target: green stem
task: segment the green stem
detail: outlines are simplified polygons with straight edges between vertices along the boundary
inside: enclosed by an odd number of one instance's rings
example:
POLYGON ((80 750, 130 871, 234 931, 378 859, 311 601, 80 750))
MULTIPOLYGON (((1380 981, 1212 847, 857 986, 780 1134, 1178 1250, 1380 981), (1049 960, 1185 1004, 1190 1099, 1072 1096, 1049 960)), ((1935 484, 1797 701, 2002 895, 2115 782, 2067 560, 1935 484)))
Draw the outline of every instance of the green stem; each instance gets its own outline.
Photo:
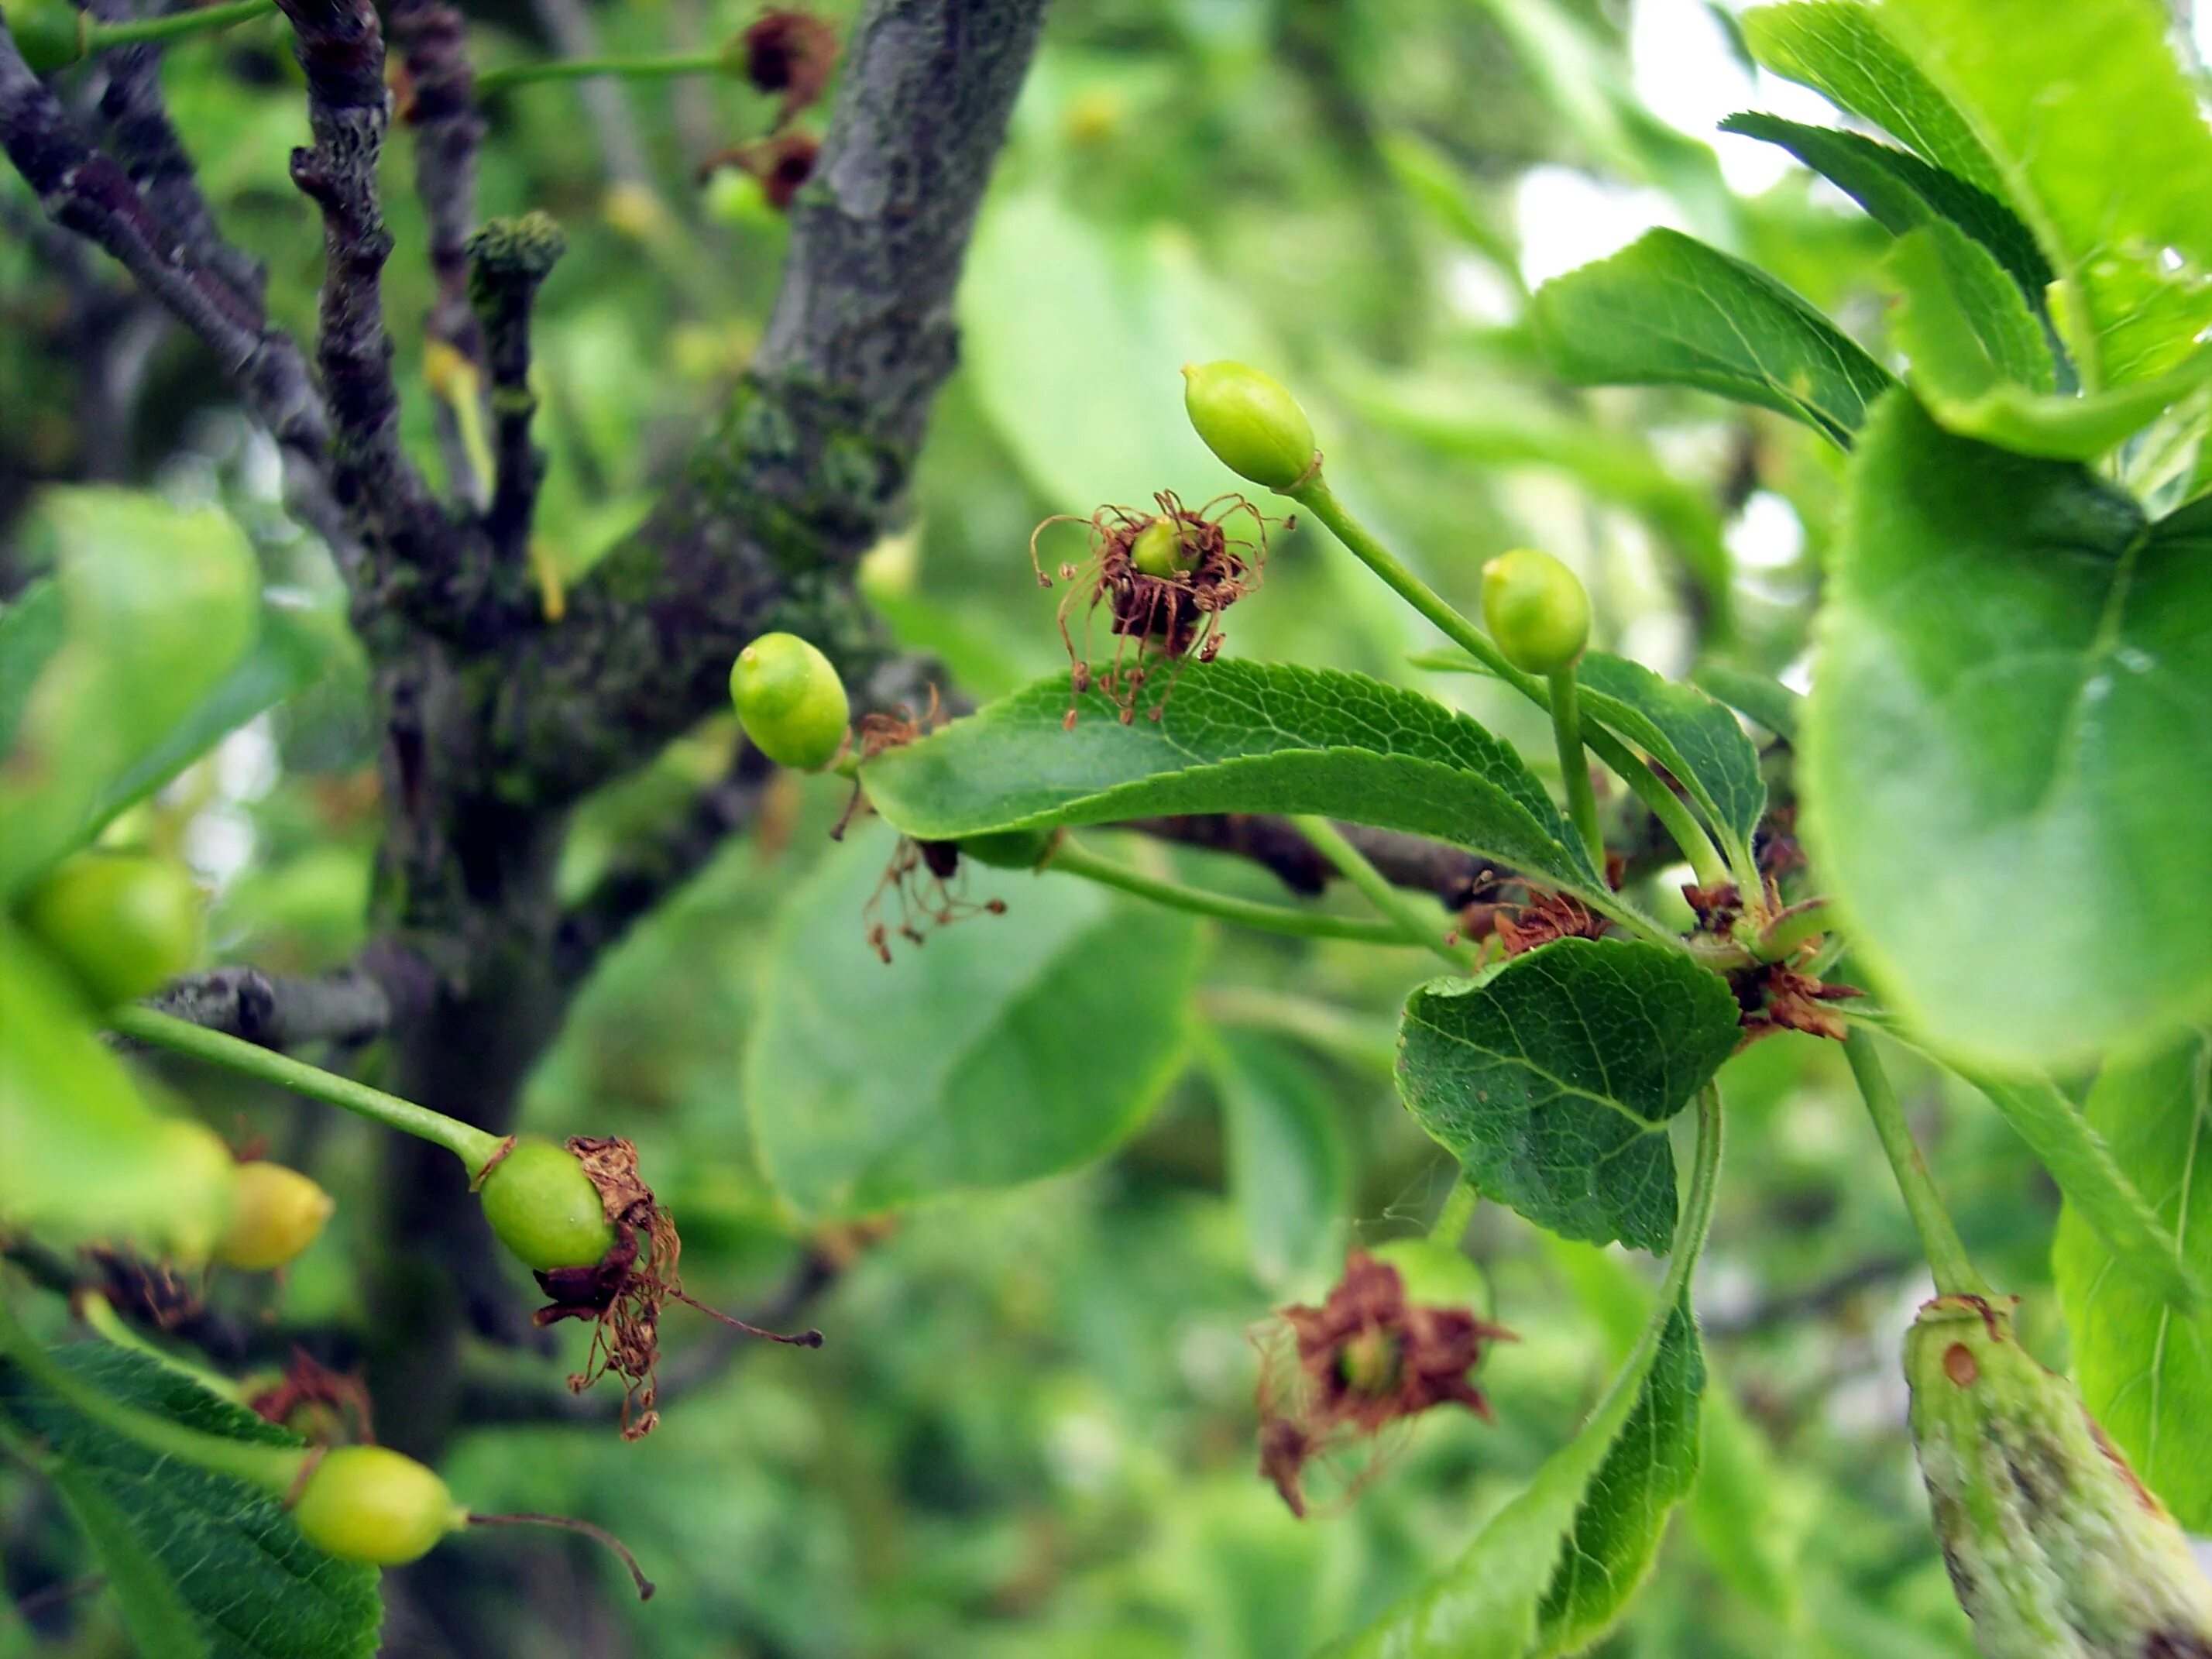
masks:
POLYGON ((1578 688, 1573 665, 1550 676, 1550 711, 1571 819, 1581 835, 1593 865, 1602 873, 1606 868, 1606 855, 1582 732, 1578 688))
POLYGON ((1625 1390, 1640 1388, 1672 1316, 1686 1293, 1709 1232, 1716 1204, 1723 1143, 1723 1119, 1717 1086, 1709 1083, 1698 1097, 1697 1136, 1689 1185, 1676 1230, 1674 1243, 1656 1305, 1620 1372, 1585 1421, 1595 1421, 1618 1407, 1625 1390))
POLYGON ((1328 818, 1313 815, 1293 816, 1291 822, 1337 871, 1397 927, 1404 939, 1427 947, 1462 975, 1472 971, 1472 956, 1444 943, 1441 915, 1394 886, 1328 818))
POLYGON ((76 1314, 87 1327, 108 1344, 135 1352, 194 1383, 234 1403, 242 1403, 242 1391, 232 1379, 198 1368, 173 1356, 150 1341, 125 1322, 106 1297, 96 1291, 82 1291, 74 1299, 76 1314))
POLYGON ((1429 1231, 1429 1240, 1456 1250, 1480 1201, 1480 1190, 1471 1178, 1462 1172, 1455 1182, 1429 1231))
POLYGON ((1237 898, 1147 876, 1099 855, 1063 836, 1042 867, 1061 871, 1172 908, 1260 930, 1291 936, 1346 939, 1374 944, 1399 945, 1406 943, 1401 927, 1393 921, 1342 917, 1237 898))
POLYGON ((19 1323, 3 1297, 0 1297, 0 1350, 42 1389, 86 1419, 157 1454, 234 1478, 281 1496, 290 1491, 309 1455, 303 1448, 241 1440, 196 1430, 116 1401, 77 1377, 57 1362, 19 1323))
MULTIPOLYGON (((1285 494, 1308 509, 1403 599, 1498 678, 1548 712, 1552 697, 1544 682, 1509 663, 1489 637, 1428 586, 1345 510, 1317 470, 1309 480, 1285 494)), ((1711 840, 1685 805, 1644 762, 1602 726, 1593 726, 1586 738, 1589 747, 1642 799, 1678 845, 1702 884, 1711 885, 1728 880, 1727 867, 1711 840)), ((1640 919, 1655 937, 1661 932, 1640 919)))
POLYGON ((447 1148, 463 1161, 473 1176, 498 1151, 501 1138, 425 1107, 238 1039, 142 1006, 127 1006, 112 1010, 106 1017, 109 1027, 123 1036, 213 1063, 326 1103, 447 1148))
POLYGON ((1845 1054, 1932 1270, 1936 1288, 1943 1294, 1990 1295, 1990 1288, 1972 1261, 1939 1194, 1868 1030, 1854 1025, 1844 1040, 1845 1054))
POLYGON ((229 0, 226 3, 179 11, 161 16, 112 23, 87 20, 82 29, 88 52, 129 45, 159 42, 220 30, 276 14, 270 0, 229 0))
POLYGON ((652 79, 720 71, 726 64, 720 51, 641 57, 556 59, 502 66, 479 72, 474 83, 480 93, 514 86, 609 76, 634 79, 652 79))

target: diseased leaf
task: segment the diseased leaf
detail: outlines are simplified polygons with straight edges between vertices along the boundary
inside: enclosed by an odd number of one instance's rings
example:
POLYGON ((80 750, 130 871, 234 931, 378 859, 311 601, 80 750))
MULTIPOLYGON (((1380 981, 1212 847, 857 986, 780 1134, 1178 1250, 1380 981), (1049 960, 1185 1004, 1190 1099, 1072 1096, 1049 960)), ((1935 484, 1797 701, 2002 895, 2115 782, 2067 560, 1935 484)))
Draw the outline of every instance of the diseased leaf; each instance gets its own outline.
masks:
POLYGON ((1200 1048, 1220 1100, 1226 1129, 1229 1184, 1249 1243, 1255 1275, 1263 1285, 1279 1288, 1336 1255, 1338 1228, 1350 1205, 1350 1152, 1334 1103, 1306 1061, 1276 1041, 1250 1033, 1228 1033, 1205 1042, 1200 1048))
POLYGON ((2030 231, 2001 199, 1911 153, 1856 133, 1802 124, 1769 114, 1747 112, 1729 116, 1720 130, 1776 143, 1850 195, 1881 226, 1901 237, 1923 226, 1947 222, 1986 248, 2018 288, 2027 303, 2039 308, 2053 274, 2030 231))
POLYGON ((40 532, 58 543, 56 573, 64 630, 14 723, 12 748, 0 757, 0 897, 15 891, 100 828, 101 804, 125 775, 169 737, 200 699, 222 681, 253 639, 259 577, 250 548, 235 523, 213 509, 184 513, 153 497, 112 489, 52 489, 40 499, 40 532))
POLYGON ((763 1168, 800 1212, 814 1219, 872 1214, 956 1190, 1008 1186, 1070 1168, 1110 1149, 1140 1124, 1183 1064, 1188 1040, 1187 1004, 1200 954, 1200 929, 1188 915, 1121 898, 1076 878, 962 866, 969 900, 1005 899, 1006 915, 981 915, 927 933, 926 949, 897 941, 896 960, 884 965, 864 937, 863 910, 876 889, 893 840, 879 828, 854 833, 791 896, 764 966, 763 1003, 747 1049, 744 1085, 763 1168), (1070 1065, 1100 1043, 1111 1048, 1111 1064, 1070 1065))
MULTIPOLYGON (((13 1372, 0 1367, 0 1407, 19 1431, 43 1443, 63 1468, 64 1490, 84 1499, 81 1518, 112 1571, 129 1575, 128 1621, 188 1610, 191 1627, 160 1655, 210 1654, 213 1659, 367 1659, 376 1651, 381 1613, 376 1569, 331 1558, 302 1538, 276 1498, 252 1486, 155 1454, 86 1419, 13 1372)), ((88 1383, 116 1399, 208 1433, 277 1444, 302 1443, 148 1356, 97 1343, 57 1349, 53 1357, 88 1383)))
POLYGON ((2202 206, 2212 194, 2212 140, 2194 89, 2166 39, 2171 17, 2158 0, 2101 0, 2096 6, 2051 4, 2046 0, 1884 0, 1881 23, 1967 123, 1998 172, 2000 193, 2033 229, 2057 277, 2051 310, 2089 391, 2150 379, 2177 366, 2212 319, 2212 230, 2202 206))
POLYGON ((1072 732, 1062 727, 1071 697, 1065 677, 1044 679, 915 744, 885 752, 862 767, 869 799, 890 823, 921 839, 957 839, 1006 829, 1097 823, 1155 814, 1223 812, 1312 813, 1435 836, 1555 882, 1604 907, 1613 901, 1548 796, 1516 754, 1474 722, 1428 697, 1352 673, 1233 660, 1184 665, 1161 720, 1121 724, 1113 702, 1096 690, 1077 702, 1081 716, 1072 732))
POLYGON ((1738 1037, 1738 1006, 1724 982, 1680 951, 1644 942, 1568 939, 1516 957, 1480 981, 1434 981, 1413 992, 1402 1018, 1398 1077, 1401 1097, 1425 1130, 1459 1158, 1480 1191, 1554 1232, 1596 1243, 1620 1242, 1661 1253, 1671 1244, 1677 1206, 1668 1125, 1726 1060, 1738 1037))
POLYGON ((1911 360, 1911 383, 1929 413, 1948 429, 2024 453, 2057 459, 2090 459, 2113 447, 2212 378, 2212 349, 2201 349, 2167 374, 2088 396, 2055 394, 2053 363, 2042 329, 1987 251, 1947 224, 1931 224, 1901 239, 1887 262, 1904 295, 1893 319, 1896 337, 1911 360))
POLYGON ((1358 1634, 1326 1649, 1322 1659, 1521 1659, 1571 1652, 1609 1626, 1646 1569, 1669 1510, 1694 1474, 1698 1393, 1703 1387, 1703 1364, 1692 1320, 1678 1307, 1639 1374, 1626 1376, 1573 1439, 1546 1462, 1529 1485, 1497 1512, 1458 1560, 1358 1634), (1568 1566, 1569 1551, 1589 1553, 1576 1568, 1568 1566))
POLYGON ((1694 1319, 1686 1297, 1672 1312, 1633 1411, 1589 1482, 1541 1607, 1535 1655, 1559 1656, 1582 1652, 1615 1625, 1650 1571, 1672 1512, 1697 1481, 1700 1461, 1701 1405, 1707 1376, 1694 1319))
POLYGON ((1849 447, 1869 404, 1892 383, 1885 369, 1801 296, 1756 268, 1672 230, 1657 229, 1613 256, 1563 276, 1539 289, 1531 312, 1535 338, 1553 369, 1577 385, 1666 384, 1695 387, 1799 418, 1840 447, 1849 447))
POLYGON ((1746 40, 1759 63, 1779 76, 1816 89, 1839 107, 1875 124, 1948 173, 2001 201, 2004 199, 2004 176, 1984 143, 1948 93, 1935 85, 1892 35, 1885 22, 1889 13, 1858 0, 1802 0, 1799 3, 1759 7, 1741 15, 1746 40))
POLYGON ((2151 526, 2131 500, 2076 465, 2021 457, 1944 432, 1901 392, 1881 404, 1852 464, 1820 625, 1820 655, 1805 722, 1804 830, 1821 883, 1845 911, 1854 949, 1886 996, 1942 1049, 2000 1071, 2065 1066, 2167 1034, 2212 1008, 2212 862, 2202 855, 2212 803, 2212 508, 2201 503, 2151 526))
MULTIPOLYGON (((2053 1249, 2053 1272, 2071 1337, 2075 1376, 2088 1409, 2183 1527, 2194 1534, 2212 1531, 2212 1463, 2202 1455, 2203 1426, 2212 1416, 2212 1311, 2182 1312, 2114 1249, 2070 1199, 2062 1212, 2053 1249)), ((2087 1102, 2087 1122, 2109 1143, 2115 1163, 2148 1194, 2160 1221, 2179 1239, 2185 1262, 2201 1276, 2212 1275, 2212 1032, 2199 1029, 2151 1054, 2106 1066, 2087 1102)))

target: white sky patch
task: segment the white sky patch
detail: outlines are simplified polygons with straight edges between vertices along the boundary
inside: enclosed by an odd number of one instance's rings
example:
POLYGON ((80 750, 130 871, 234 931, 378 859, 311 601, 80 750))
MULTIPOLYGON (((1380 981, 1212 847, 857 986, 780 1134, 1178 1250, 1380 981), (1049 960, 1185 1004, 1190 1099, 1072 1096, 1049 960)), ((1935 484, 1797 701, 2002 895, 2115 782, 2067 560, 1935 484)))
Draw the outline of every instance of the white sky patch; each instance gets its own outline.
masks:
POLYGON ((1669 198, 1659 190, 1606 182, 1573 169, 1541 165, 1523 174, 1516 191, 1516 212, 1522 246, 1521 264, 1524 278, 1532 289, 1553 277, 1615 252, 1655 226, 1685 227, 1669 198))
POLYGON ((1754 571, 1772 571, 1794 566, 1802 556, 1805 540, 1804 528, 1794 507, 1784 496, 1763 489, 1753 492, 1734 522, 1728 526, 1724 539, 1738 567, 1754 571))
POLYGON ((1778 184, 1796 163, 1786 152, 1771 144, 1716 131, 1724 117, 1742 111, 1763 112, 1818 125, 1834 125, 1837 112, 1820 94, 1764 72, 1747 70, 1736 56, 1723 26, 1700 0, 1637 0, 1629 40, 1634 89, 1647 106, 1668 124, 1714 146, 1727 184, 1739 194, 1757 195, 1778 184))

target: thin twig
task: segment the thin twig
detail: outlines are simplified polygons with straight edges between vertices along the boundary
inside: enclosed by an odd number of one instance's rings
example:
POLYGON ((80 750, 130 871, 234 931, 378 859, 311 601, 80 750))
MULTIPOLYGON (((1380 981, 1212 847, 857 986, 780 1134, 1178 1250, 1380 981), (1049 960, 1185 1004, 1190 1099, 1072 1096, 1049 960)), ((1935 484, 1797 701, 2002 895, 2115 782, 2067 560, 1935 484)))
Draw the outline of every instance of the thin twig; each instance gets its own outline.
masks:
POLYGON ((466 249, 468 295, 481 322, 481 337, 490 374, 490 404, 495 427, 495 486, 484 527, 500 556, 511 562, 520 556, 532 526, 546 459, 530 438, 538 402, 530 385, 532 317, 538 291, 566 248, 559 225, 543 213, 532 212, 516 218, 493 220, 468 240, 466 249))

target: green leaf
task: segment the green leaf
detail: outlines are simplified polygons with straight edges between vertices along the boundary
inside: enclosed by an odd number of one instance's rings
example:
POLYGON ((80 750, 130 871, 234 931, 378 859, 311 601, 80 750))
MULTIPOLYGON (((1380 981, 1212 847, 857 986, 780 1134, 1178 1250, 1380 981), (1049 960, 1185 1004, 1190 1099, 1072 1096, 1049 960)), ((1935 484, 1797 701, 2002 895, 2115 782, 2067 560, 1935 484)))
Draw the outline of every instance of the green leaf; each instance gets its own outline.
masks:
POLYGON ((1229 1188, 1244 1224, 1256 1279, 1269 1288, 1283 1287, 1338 1255, 1336 1235, 1351 1202, 1350 1151, 1335 1103, 1309 1063, 1279 1042, 1253 1034, 1231 1033, 1205 1041, 1200 1048, 1222 1105, 1226 1128, 1229 1188))
POLYGON ((1804 697, 1769 676, 1746 670, 1721 659, 1706 659, 1700 661, 1690 674, 1692 684, 1790 744, 1795 744, 1804 697))
POLYGON ((1121 898, 1080 880, 961 866, 967 900, 1004 899, 1006 915, 977 915, 928 932, 926 949, 891 938, 896 960, 884 965, 865 937, 864 911, 876 892, 893 839, 878 829, 854 832, 791 896, 764 963, 763 1001, 745 1058, 745 1092, 764 1169, 788 1200, 809 1218, 866 1215, 956 1190, 1008 1186, 1070 1168, 1109 1152, 1143 1121, 1185 1061, 1188 995, 1200 957, 1200 930, 1188 915, 1121 898), (1099 1064, 1069 1065, 1067 1055, 1096 1052, 1099 1064))
POLYGON ((28 587, 14 601, 0 605, 0 757, 12 747, 15 733, 40 673, 61 646, 65 630, 63 602, 58 586, 51 580, 40 580, 28 587))
POLYGON ((1960 1073, 1987 1096, 2048 1170, 2075 1216, 2097 1234, 2131 1273, 2168 1304, 2184 1310, 2201 1305, 2203 1289, 2202 1279, 2183 1254, 2175 1235, 2146 1200, 2082 1111, 2048 1079, 2013 1079, 1963 1069, 1960 1073))
POLYGON ((1674 682, 1630 659, 1594 651, 1585 653, 1577 669, 1584 707, 1591 716, 1662 765, 1684 787, 1723 836, 1724 848, 1741 867, 1749 866, 1748 848, 1766 805, 1766 792, 1756 748, 1732 711, 1694 685, 1674 682))
MULTIPOLYGON (((2193 1533, 2212 1532, 2212 1463, 2202 1455, 2203 1426, 2212 1413, 2212 1310, 2184 1315, 2117 1253, 2070 1199, 2061 1216, 2053 1249, 2053 1272, 2072 1341, 2075 1371, 2086 1406, 2184 1528, 2193 1533)), ((2180 1240, 2188 1263, 2201 1275, 2212 1272, 2212 1031, 2196 1030, 2154 1054, 2106 1065, 2089 1096, 2088 1123, 2107 1140, 2118 1167, 2153 1197, 2159 1218, 2180 1240)))
MULTIPOLYGON (((302 1539, 276 1498, 252 1486, 155 1454, 82 1417, 15 1373, 0 1371, 0 1408, 25 1432, 42 1441, 87 1504, 88 1533, 111 1569, 129 1574, 131 1601, 143 1617, 164 1603, 189 1609, 190 1635, 154 1654, 210 1654, 216 1659, 367 1659, 375 1652, 381 1613, 376 1569, 331 1558, 302 1539)), ((113 1398, 205 1432, 276 1445, 302 1443, 147 1356, 100 1344, 59 1348, 53 1357, 85 1381, 113 1398)))
POLYGON ((1631 1415, 1589 1483, 1540 1611, 1535 1655, 1578 1654, 1599 1639, 1618 1620, 1650 1571, 1671 1513, 1697 1482, 1700 1462, 1701 1406, 1707 1371, 1687 1296, 1672 1311, 1631 1415))
POLYGON ((2203 856, 2203 831, 2212 813, 2212 507, 2197 506, 2150 526, 2131 500, 2075 465, 2021 457, 1945 433, 1902 393, 1882 404, 1852 465, 1820 626, 1820 656, 1805 722, 1804 826, 1821 883, 1844 909, 1855 951, 1892 1004, 1944 1051, 2004 1071, 2062 1066, 2155 1040, 2212 1010, 2212 863, 2203 856))
POLYGON ((1848 447, 1870 403, 1892 383, 1888 373, 1802 297, 1761 270, 1674 231, 1657 228, 1614 256, 1558 278, 1538 291, 1531 314, 1536 341, 1554 372, 1577 385, 1667 384, 1695 387, 1795 416, 1842 447, 1848 447))
POLYGON ((1520 757, 1473 721, 1430 698, 1352 673, 1233 660, 1184 665, 1161 719, 1121 723, 1112 701, 1096 690, 1074 703, 1081 715, 1072 732, 1062 726, 1072 701, 1066 678, 1044 679, 918 743, 878 756, 860 773, 872 802, 891 823, 923 840, 957 839, 1005 829, 1097 823, 1158 814, 1225 812, 1312 813, 1434 836, 1536 875, 1605 905, 1612 902, 1577 841, 1520 757))
POLYGON ((1703 1400, 1703 1436, 1698 1480, 1685 1514, 1709 1566, 1733 1591, 1791 1631, 1802 1620, 1802 1556, 1809 1516, 1791 1481, 1796 1472, 1779 1467, 1774 1449, 1723 1382, 1713 1379, 1703 1400))
POLYGON ((2212 195, 2212 140, 2191 82, 2166 40, 2171 18, 2158 0, 2104 0, 2094 6, 2051 4, 2046 0, 1885 0, 1881 16, 1893 36, 1968 124, 2000 175, 2000 193, 2032 228, 2058 277, 2051 309, 2090 392, 2154 377, 2176 366, 2212 319, 2212 230, 2202 206, 2212 195))
POLYGON ((1624 1376, 1575 1438, 1547 1460, 1528 1486, 1498 1511, 1457 1561, 1359 1633, 1326 1650, 1326 1659, 1523 1659, 1571 1651, 1610 1623, 1647 1567, 1668 1511, 1694 1474, 1697 1398, 1704 1380, 1694 1322, 1678 1306, 1638 1372, 1624 1376))
POLYGON ((1402 1018, 1398 1079, 1401 1097, 1426 1131, 1458 1158, 1480 1190, 1542 1226, 1569 1237, 1665 1251, 1672 1242, 1677 1205, 1668 1125, 1725 1060, 1738 1038, 1738 1007, 1725 982, 1676 949, 1640 942, 1566 939, 1512 958, 1480 981, 1434 981, 1413 992, 1402 1018))
POLYGON ((2169 373, 2088 397, 2053 394, 2054 367, 2042 329, 1987 251, 1947 224, 1931 224, 1901 239, 1887 262, 1904 295, 1893 321, 1897 338, 1911 360, 1911 383, 1929 412, 1948 429, 2024 453, 2057 459, 2090 459, 2113 447, 2212 378, 2212 348, 2199 349, 2169 373))
POLYGON ((1880 126, 1940 168, 2002 202, 2005 191, 2003 174, 1981 138, 1947 94, 1929 79, 1885 27, 1887 12, 1855 0, 1806 0, 1802 3, 1759 7, 1742 15, 1744 34, 1757 61, 1774 73, 1817 90, 1839 107, 1880 126))
POLYGON ((60 1243, 125 1237, 191 1259, 203 1256, 221 1230, 229 1200, 229 1158, 210 1132, 181 1120, 167 1118, 149 1107, 124 1063, 97 1037, 73 981, 34 942, 0 919, 0 1227, 25 1229, 60 1243))
POLYGON ((1999 198, 1913 154, 1881 143, 1862 134, 1814 126, 1763 113, 1747 112, 1729 116, 1720 130, 1777 144, 1848 193, 1881 225, 1900 237, 1925 225, 1948 223, 1988 249, 2030 304, 2039 308, 2053 273, 2029 230, 1999 198))
POLYGON ((1903 297, 1892 321, 1895 337, 1911 362, 1911 381, 1925 400, 1957 406, 2008 386, 2023 392, 2050 394, 2056 383, 2054 362, 2039 325, 1989 251, 1949 224, 1932 223, 1902 236, 1885 262, 1903 297))
POLYGON ((102 802, 125 777, 171 734, 198 701, 220 684, 254 637, 259 573, 243 534, 226 515, 212 510, 183 512, 149 496, 109 489, 53 489, 40 498, 38 532, 53 538, 65 639, 51 654, 15 724, 13 747, 0 760, 0 897, 15 891, 98 830, 102 802))

